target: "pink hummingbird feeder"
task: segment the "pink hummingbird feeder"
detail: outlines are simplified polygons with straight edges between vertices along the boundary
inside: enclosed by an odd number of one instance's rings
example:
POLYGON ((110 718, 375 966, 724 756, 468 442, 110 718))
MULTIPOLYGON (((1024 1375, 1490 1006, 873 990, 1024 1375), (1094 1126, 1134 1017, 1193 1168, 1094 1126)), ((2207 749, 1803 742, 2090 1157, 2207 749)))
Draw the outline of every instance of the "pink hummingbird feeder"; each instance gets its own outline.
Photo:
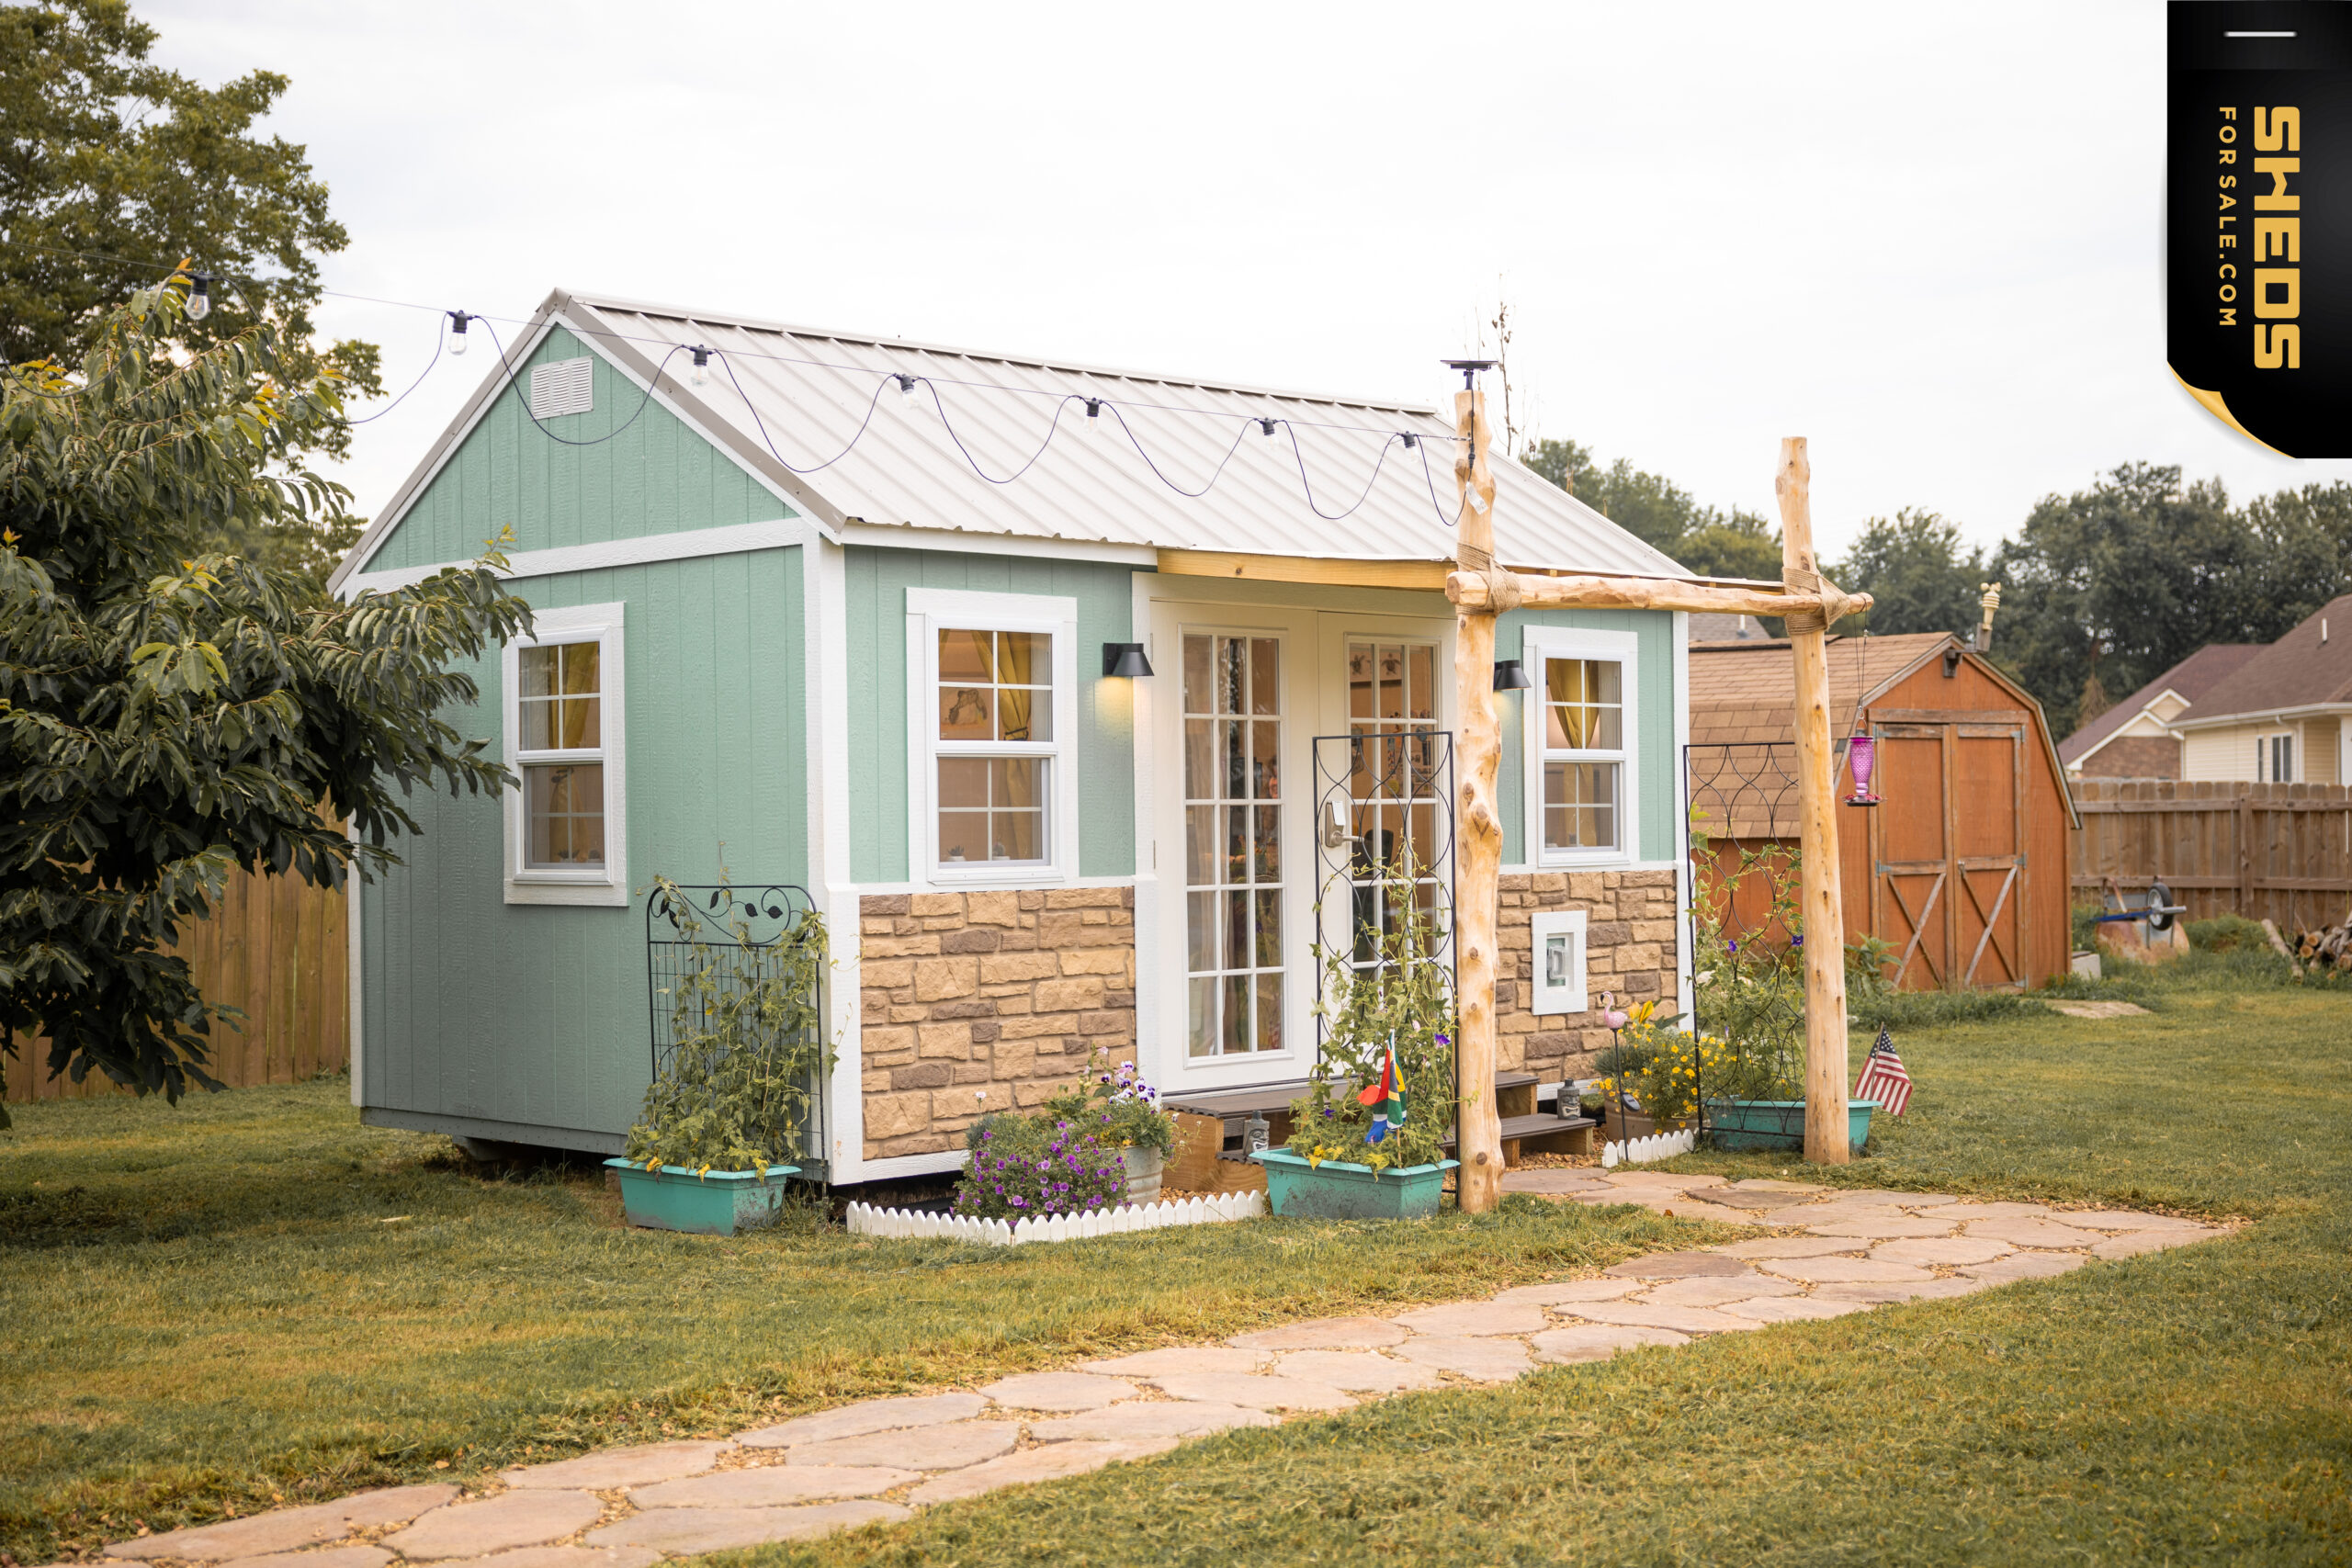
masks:
POLYGON ((1853 784, 1853 794, 1847 798, 1848 805, 1872 808, 1880 804, 1880 798, 1871 788, 1875 767, 1875 739, 1867 732, 1854 734, 1849 744, 1848 755, 1853 784))

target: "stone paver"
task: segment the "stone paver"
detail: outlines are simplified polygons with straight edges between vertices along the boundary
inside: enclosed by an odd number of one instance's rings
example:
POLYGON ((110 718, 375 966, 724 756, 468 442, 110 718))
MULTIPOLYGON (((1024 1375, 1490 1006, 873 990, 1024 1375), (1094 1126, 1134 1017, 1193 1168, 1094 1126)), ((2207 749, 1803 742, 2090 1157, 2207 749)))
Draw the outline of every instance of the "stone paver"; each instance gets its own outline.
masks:
POLYGON ((1657 1327, 1692 1334, 1744 1330, 1755 1326, 1753 1321, 1731 1316, 1709 1308, 1661 1304, 1637 1300, 1625 1302, 1580 1304, 1567 1311, 1578 1317, 1599 1323, 1657 1327))
POLYGON ((791 1507, 654 1509, 591 1531, 586 1539, 590 1543, 647 1546, 675 1553, 687 1554, 723 1551, 775 1541, 803 1540, 881 1521, 893 1521, 910 1517, 910 1511, 903 1506, 862 1499, 791 1507))
POLYGON ((1885 1217, 1806 1224, 1807 1233, 1819 1236, 1877 1239, 1944 1236, 1952 1234, 1956 1227, 1952 1223, 1937 1219, 1932 1214, 1915 1216, 1898 1213, 1885 1217))
POLYGON ((1808 1228, 1861 1222, 1884 1222, 1906 1220, 1913 1217, 1904 1210, 1890 1204, 1851 1204, 1833 1202, 1825 1204, 1811 1204, 1785 1213, 1784 1216, 1797 1220, 1808 1228))
POLYGON ((584 1491, 519 1489, 482 1499, 450 1504, 423 1516, 416 1523, 385 1539, 384 1544, 412 1559, 477 1556, 510 1548, 547 1543, 572 1534, 595 1522, 603 1511, 600 1500, 584 1491))
POLYGON ((1494 1299, 1498 1302, 1530 1303, 1540 1305, 1556 1304, 1577 1302, 1618 1299, 1645 1288, 1645 1280, 1601 1278, 1565 1280, 1544 1284, 1512 1288, 1498 1292, 1494 1299))
POLYGON ((1959 1201, 1951 1195, 1883 1189, 1835 1189, 1833 1201, 1841 1203, 1883 1205, 1902 1207, 1924 1207, 1949 1204, 1959 1201))
POLYGON ((2171 1215, 2118 1211, 2091 1210, 2087 1211, 2054 1211, 2050 1217, 2061 1224, 2107 1232, 2176 1230, 2211 1235, 2214 1228, 2202 1223, 2171 1215))
POLYGON ((1775 1211, 1803 1204, 1808 1201, 1808 1193, 1747 1187, 1710 1189, 1705 1194, 1706 1201, 1722 1206, 1762 1212, 1775 1211))
POLYGON ((2052 1010, 2074 1018, 2093 1021, 2147 1014, 2149 1010, 2140 1005, 2120 1000, 2084 1000, 2064 1001, 2052 1000, 2043 1004, 2052 1010))
POLYGON ((1200 1346, 1159 1349, 1085 1363, 1080 1370, 1100 1374, 1152 1379, 1162 1373, 1211 1372, 1215 1371, 1247 1372, 1260 1369, 1267 1359, 1264 1351, 1254 1348, 1200 1346))
POLYGON ((1917 1299, 1939 1299, 1966 1295, 1986 1287, 1983 1282, 1963 1278, 1939 1278, 1911 1283, 1831 1282, 1815 1286, 1809 1299, 1859 1302, 1870 1305, 1898 1303, 1917 1299))
POLYGON ((574 1459, 502 1471, 500 1479, 511 1487, 574 1488, 594 1490, 648 1483, 695 1474, 709 1469, 722 1453, 734 1446, 731 1441, 680 1441, 623 1447, 598 1451, 574 1459))
POLYGON ((382 1568, 395 1561, 392 1552, 373 1545, 354 1545, 296 1552, 284 1552, 233 1559, 220 1568, 382 1568))
POLYGON ((1745 1262, 1708 1251, 1686 1251, 1653 1255, 1613 1265, 1605 1271, 1610 1277, 1654 1280, 1664 1280, 1695 1277, 1730 1277, 1753 1273, 1745 1262))
POLYGON ((2102 1233, 2068 1226, 2051 1220, 2014 1217, 1972 1223, 1964 1233, 1971 1237, 1985 1237, 2019 1246, 2050 1248, 2086 1247, 2104 1238, 2102 1233))
POLYGON ((1157 1381, 1160 1388, 1173 1399, 1261 1409, 1328 1410, 1350 1408, 1357 1402, 1336 1387, 1290 1376, 1247 1373, 1167 1373, 1157 1381))
POLYGON ((1708 1249, 1721 1255, 1742 1259, 1804 1258, 1839 1254, 1859 1254, 1868 1249, 1868 1241, 1859 1238, 1826 1237, 1802 1234, 1790 1234, 1718 1246, 1708 1249))
POLYGON ((820 1443, 795 1444, 786 1450, 786 1463, 797 1466, 885 1466, 927 1470, 959 1468, 998 1456, 1015 1446, 1020 1427, 1010 1421, 967 1421, 934 1427, 877 1432, 820 1443))
POLYGON ((471 1560, 465 1568, 646 1568, 661 1560, 661 1552, 650 1547, 631 1546, 592 1548, 571 1546, 547 1546, 518 1549, 471 1560))
POLYGON ((1232 1336, 1226 1342, 1228 1347, 1264 1350, 1282 1350, 1378 1348, 1392 1346, 1404 1340, 1407 1331, 1384 1318, 1363 1315, 1304 1321, 1273 1329, 1232 1336))
POLYGON ((1548 1330, 1532 1337, 1532 1343, 1538 1359, 1554 1363, 1571 1363, 1608 1359, 1621 1350, 1645 1345, 1678 1346, 1690 1343, 1689 1335, 1656 1326, 1582 1324, 1548 1330))
POLYGON ((1523 1373, 1532 1367, 1525 1346, 1514 1339, 1492 1337, 1451 1337, 1417 1336, 1397 1348, 1395 1353, 1408 1359, 1478 1382, 1508 1381, 1523 1373))
POLYGON ((1796 1227, 1804 1224, 1800 1211, 1781 1210, 1777 1212, 1751 1210, 1685 1197, 1664 1207, 1664 1211, 1677 1217, 1740 1226, 1796 1227))
POLYGON ((1532 1303, 1487 1301, 1460 1303, 1419 1309, 1396 1314, 1394 1321, 1419 1334, 1446 1337, 1516 1336, 1536 1332, 1549 1326, 1542 1306, 1532 1303))
POLYGON ((1873 1258, 1901 1263, 1960 1265, 1986 1263, 2015 1249, 2008 1244, 1983 1235, 1917 1238, 1890 1241, 1873 1247, 1869 1255, 1873 1258))
POLYGON ((1728 1314, 1766 1324, 1830 1318, 1869 1309, 1871 1303, 1822 1299, 1817 1297, 1782 1297, 1759 1298, 1726 1303, 1719 1310, 1728 1314))
MULTIPOLYGON (((1805 1288, 1795 1281, 1758 1275, 1729 1278, 1699 1277, 1676 1280, 1656 1286, 1641 1299, 1651 1305, 1702 1307, 1716 1306, 1724 1303, 1776 1295, 1795 1295, 1805 1288)), ((1564 1309, 1576 1315, 1587 1315, 1579 1306, 1564 1309)))
POLYGON ((1030 1436, 1040 1442, 1113 1440, 1119 1441, 1198 1436, 1234 1427, 1258 1427, 1277 1425, 1276 1418, 1258 1409, 1182 1401, 1165 1401, 1125 1404, 1070 1416, 1028 1424, 1030 1436))
POLYGON ((1612 1185, 1623 1188, 1653 1186, 1679 1190, 1728 1185, 1721 1176, 1698 1174, 1679 1174, 1634 1170, 1610 1173, 1603 1178, 1612 1185))
POLYGON ((291 1551, 343 1539, 356 1529, 406 1522, 450 1501, 461 1492, 455 1484, 427 1484, 370 1490, 324 1504, 296 1506, 218 1524, 147 1536, 108 1545, 105 1555, 127 1559, 172 1558, 219 1560, 291 1551))
POLYGON ((1352 1392, 1388 1393, 1435 1386, 1443 1381, 1437 1369, 1364 1350, 1307 1350, 1283 1354, 1277 1359, 1277 1371, 1280 1374, 1352 1392))
POLYGON ((874 1432, 941 1424, 967 1419, 985 1409, 988 1402, 978 1394, 957 1393, 872 1400, 818 1413, 776 1425, 738 1434, 736 1440, 747 1448, 776 1448, 861 1436, 874 1432))
POLYGON ((978 1392, 1000 1404, 1014 1408, 1066 1412, 1092 1409, 1136 1396, 1136 1385, 1121 1379, 1081 1372, 1042 1372, 1015 1375, 983 1386, 978 1392))
POLYGON ((2217 1229, 2200 1228, 2191 1230, 2164 1230, 2118 1234, 2094 1244, 2089 1249, 2093 1255, 2105 1258, 2120 1258, 2205 1240, 2221 1234, 2217 1229))
POLYGON ((1935 1277, 1927 1269, 1917 1266, 1869 1258, 1826 1257, 1822 1258, 1764 1260, 1761 1266, 1773 1274, 1814 1283, 1844 1282, 1923 1282, 1935 1277))
POLYGON ((2044 1205, 2009 1201, 1977 1202, 1961 1200, 1949 1206, 1941 1216, 1961 1223, 2004 1218, 2048 1218, 2053 1213, 2044 1205))
POLYGON ((1774 1190, 1804 1194, 1822 1194, 1833 1191, 1831 1188, 1817 1184, 1795 1182, 1776 1179, 1745 1179, 1733 1185, 1739 1190, 1774 1190))
POLYGON ((922 1480, 921 1471, 888 1466, 760 1465, 629 1489, 629 1501, 641 1509, 695 1507, 768 1507, 874 1495, 922 1480))
POLYGON ((909 1493, 910 1503, 926 1505, 977 1495, 1003 1487, 1063 1478, 1097 1470, 1110 1463, 1145 1458, 1176 1447, 1176 1438, 1129 1441, 1074 1441, 1044 1445, 932 1478, 909 1493))
POLYGON ((1988 1264, 1968 1268, 1962 1271, 1968 1276, 1989 1284, 2004 1284, 2024 1280, 2052 1277, 2068 1272, 2084 1265, 2087 1260, 2083 1255, 2071 1253, 2019 1253, 1988 1264))
POLYGON ((1554 1195, 1584 1191, 1609 1185, 1597 1172, 1577 1168, 1525 1168, 1507 1171, 1502 1179, 1501 1190, 1508 1192, 1523 1192, 1539 1195, 1554 1195))

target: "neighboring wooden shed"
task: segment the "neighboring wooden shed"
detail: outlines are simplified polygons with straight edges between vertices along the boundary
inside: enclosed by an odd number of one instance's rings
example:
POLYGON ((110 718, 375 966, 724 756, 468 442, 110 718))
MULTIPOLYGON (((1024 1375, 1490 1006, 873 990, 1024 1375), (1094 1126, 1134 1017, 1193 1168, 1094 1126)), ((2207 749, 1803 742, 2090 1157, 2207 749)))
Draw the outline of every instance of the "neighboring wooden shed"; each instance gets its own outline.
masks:
MULTIPOLYGON (((1833 730, 1841 741, 1855 729, 1857 710, 1877 741, 1876 808, 1839 806, 1840 873, 1849 941, 1873 933, 1893 946, 1898 983, 1909 989, 2030 987, 2066 968, 2070 951, 2070 830, 2080 823, 2040 705, 1985 660, 1947 633, 1830 639, 1829 660, 1833 730)), ((1737 848, 1797 842, 1791 655, 1785 639, 1690 644, 1690 722, 1686 764, 1690 802, 1719 863, 1735 864, 1737 848)), ((1751 925, 1761 914, 1760 890, 1743 889, 1731 912, 1734 925, 1751 925)), ((1840 799, 1853 793, 1850 773, 1840 773, 1840 799)))

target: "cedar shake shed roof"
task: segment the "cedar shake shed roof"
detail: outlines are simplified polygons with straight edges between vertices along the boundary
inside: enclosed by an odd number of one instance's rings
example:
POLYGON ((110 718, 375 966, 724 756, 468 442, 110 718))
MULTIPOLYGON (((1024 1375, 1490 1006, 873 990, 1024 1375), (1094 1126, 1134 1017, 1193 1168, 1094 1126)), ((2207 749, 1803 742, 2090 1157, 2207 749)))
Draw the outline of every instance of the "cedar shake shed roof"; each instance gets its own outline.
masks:
POLYGON ((2339 596, 2206 691, 2173 721, 2177 726, 2188 726, 2242 716, 2262 716, 2287 710, 2352 703, 2352 595, 2339 596))
POLYGON ((2136 717, 2168 689, 2192 705, 2215 686, 2266 649, 2259 644, 2208 644, 2076 730, 2059 744, 2061 761, 2071 766, 2098 749, 2136 717))

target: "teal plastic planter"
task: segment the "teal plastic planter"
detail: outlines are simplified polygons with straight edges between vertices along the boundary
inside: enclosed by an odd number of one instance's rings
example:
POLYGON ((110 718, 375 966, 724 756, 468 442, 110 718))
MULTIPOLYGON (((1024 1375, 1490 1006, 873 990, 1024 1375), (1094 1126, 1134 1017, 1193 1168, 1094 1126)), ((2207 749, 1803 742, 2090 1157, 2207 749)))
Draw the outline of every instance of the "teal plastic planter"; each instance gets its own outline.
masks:
POLYGON ((798 1166, 775 1165, 767 1168, 764 1181, 755 1170, 698 1174, 690 1168, 664 1166, 651 1171, 623 1158, 607 1159, 606 1167, 618 1172, 626 1216, 632 1225, 696 1234, 729 1235, 775 1224, 780 1216, 785 1178, 797 1173, 798 1166))
POLYGON ((1432 1164, 1375 1171, 1368 1166, 1328 1160, 1317 1165, 1286 1149, 1268 1148, 1250 1156, 1267 1169, 1269 1206, 1276 1216, 1332 1219, 1429 1217, 1439 1211, 1444 1173, 1459 1164, 1450 1158, 1432 1164))
MULTIPOLYGON (((1800 1151, 1804 1148, 1805 1101, 1712 1100, 1707 1102, 1707 1120, 1715 1145, 1726 1149, 1769 1149, 1800 1151)), ((1849 1136, 1851 1150, 1859 1155, 1867 1141, 1871 1113, 1880 1103, 1874 1100, 1849 1101, 1849 1136)))

